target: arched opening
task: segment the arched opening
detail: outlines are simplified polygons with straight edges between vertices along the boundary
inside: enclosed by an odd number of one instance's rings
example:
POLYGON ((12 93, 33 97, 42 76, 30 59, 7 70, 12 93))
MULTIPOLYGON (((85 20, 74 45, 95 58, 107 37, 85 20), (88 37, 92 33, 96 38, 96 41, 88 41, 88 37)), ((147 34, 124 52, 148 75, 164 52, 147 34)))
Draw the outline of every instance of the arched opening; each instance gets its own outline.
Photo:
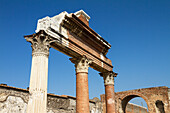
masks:
POLYGON ((158 113, 165 113, 164 107, 164 103, 162 101, 158 100, 155 102, 157 109, 158 113))
POLYGON ((125 113, 139 113, 137 112, 142 113, 148 113, 148 107, 146 101, 141 97, 137 95, 130 95, 126 97, 122 100, 121 105, 122 103, 122 112, 125 113))

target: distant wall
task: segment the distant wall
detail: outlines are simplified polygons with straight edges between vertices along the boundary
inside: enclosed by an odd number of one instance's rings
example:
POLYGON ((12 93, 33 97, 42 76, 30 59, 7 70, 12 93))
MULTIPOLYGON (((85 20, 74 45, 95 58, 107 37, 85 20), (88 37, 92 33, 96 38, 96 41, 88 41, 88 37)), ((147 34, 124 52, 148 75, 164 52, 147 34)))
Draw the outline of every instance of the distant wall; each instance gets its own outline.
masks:
MULTIPOLYGON (((0 86, 0 113, 26 113, 26 111, 28 100, 29 95, 28 90, 22 89, 6 86, 0 86)), ((60 96, 52 94, 48 94, 47 111, 47 113, 75 113, 76 111, 76 98, 74 97, 68 96, 62 95, 64 96, 60 96)), ((102 113, 102 105, 101 101, 97 98, 92 99, 94 100, 90 100, 90 112, 93 113, 102 113)))
POLYGON ((140 106, 130 103, 128 103, 126 107, 126 113, 148 113, 147 110, 147 108, 140 106))
MULTIPOLYGON (((28 90, 12 87, 5 85, 0 85, 0 113, 26 113, 27 104, 29 99, 29 94, 28 90)), ((47 113, 75 113, 76 111, 76 98, 74 97, 64 95, 62 96, 52 94, 48 94, 47 107, 47 113)), ((92 100, 90 100, 90 113, 106 113, 105 96, 106 95, 101 95, 101 100, 97 99, 99 98, 95 98, 92 100)), ((126 113, 147 113, 147 109, 144 107, 139 106, 134 104, 130 104, 128 103, 126 107, 126 113)), ((168 89, 168 96, 165 95, 166 94, 162 95, 163 97, 164 96, 165 100, 163 100, 165 109, 165 113, 168 113, 169 104, 166 104, 165 102, 169 103, 170 99, 170 89, 168 89), (166 98, 167 96, 167 100, 166 98)), ((119 112, 115 112, 118 113, 123 113, 119 108, 119 103, 118 97, 122 97, 120 96, 127 93, 130 91, 126 91, 124 92, 117 92, 116 95, 116 107, 119 112)), ((159 93, 161 89, 164 89, 164 87, 160 88, 151 88, 154 89, 159 89, 159 93)), ((149 112, 152 113, 160 113, 158 108, 158 110, 155 112, 149 112)), ((147 92, 148 89, 143 89, 147 92)), ((132 92, 137 91, 135 90, 131 90, 132 92)), ((158 93, 152 92, 153 93, 157 94, 158 93)), ((160 94, 159 97, 162 96, 160 94)))
MULTIPOLYGON (((129 103, 128 103, 126 107, 126 113, 148 113, 147 110, 147 108, 145 107, 140 106, 135 104, 129 103)), ((101 99, 103 106, 103 112, 101 113, 106 113, 106 106, 105 99, 105 95, 103 95, 105 94, 101 95, 101 99)), ((116 113, 123 113, 123 111, 119 108, 115 109, 117 110, 116 113)), ((116 107, 118 105, 116 100, 116 107)), ((115 93, 116 94, 119 92, 115 93)))
POLYGON ((122 111, 125 111, 127 103, 132 99, 136 97, 140 97, 144 99, 147 105, 149 113, 170 113, 170 109, 169 98, 169 88, 164 86, 160 87, 156 87, 146 88, 131 90, 126 91, 118 92, 115 94, 116 106, 118 113, 122 113, 122 111))

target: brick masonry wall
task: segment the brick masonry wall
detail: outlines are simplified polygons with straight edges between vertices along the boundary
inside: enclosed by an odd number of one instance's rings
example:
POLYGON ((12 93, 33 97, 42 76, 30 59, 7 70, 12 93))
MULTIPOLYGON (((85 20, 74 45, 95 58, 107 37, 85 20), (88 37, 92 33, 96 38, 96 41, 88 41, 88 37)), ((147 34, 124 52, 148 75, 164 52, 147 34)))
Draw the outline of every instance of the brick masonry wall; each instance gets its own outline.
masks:
MULTIPOLYGON (((132 98, 139 97, 143 98, 147 104, 148 110, 149 113, 161 113, 161 107, 158 107, 156 104, 157 101, 161 101, 163 104, 162 110, 166 113, 170 113, 170 90, 168 87, 162 86, 164 87, 159 87, 145 88, 141 89, 131 90, 126 91, 118 92, 115 93, 116 109, 116 113, 123 113, 126 107, 127 112, 135 113, 139 113, 138 112, 139 111, 134 112, 132 111, 139 108, 139 106, 134 107, 136 106, 127 105, 127 104, 132 98)), ((105 105, 105 94, 101 95, 101 100, 103 104, 103 113, 107 113, 104 111, 106 110, 105 105)), ((145 109, 141 109, 140 113, 145 113, 146 110, 145 109)))
MULTIPOLYGON (((126 113, 148 113, 147 110, 147 108, 140 106, 130 103, 128 103, 126 107, 126 113)), ((103 112, 101 113, 106 113, 106 106, 105 99, 105 95, 101 95, 101 99, 103 106, 103 112)), ((122 112, 116 111, 116 113, 124 113, 122 112)), ((116 104, 117 106, 117 101, 116 104)))
POLYGON ((149 112, 150 113, 158 113, 160 112, 160 108, 158 108, 158 106, 156 104, 157 101, 161 101, 163 104, 164 112, 166 113, 170 112, 170 111, 169 107, 170 108, 168 92, 169 89, 170 88, 162 86, 164 87, 157 87, 147 88, 132 90, 125 91, 121 92, 117 92, 115 95, 115 96, 117 103, 116 107, 118 112, 121 113, 120 109, 121 109, 125 110, 124 109, 126 105, 126 103, 128 103, 132 98, 139 97, 143 98, 147 104, 149 112), (124 104, 121 104, 122 103, 124 104))

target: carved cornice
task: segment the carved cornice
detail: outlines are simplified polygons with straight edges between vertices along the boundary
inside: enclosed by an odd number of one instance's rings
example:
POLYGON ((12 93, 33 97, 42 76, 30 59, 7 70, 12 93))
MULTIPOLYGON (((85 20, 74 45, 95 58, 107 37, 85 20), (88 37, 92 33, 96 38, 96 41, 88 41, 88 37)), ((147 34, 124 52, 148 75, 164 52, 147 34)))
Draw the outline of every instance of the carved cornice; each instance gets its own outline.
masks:
MULTIPOLYGON (((89 39, 94 41, 94 43, 96 43, 99 47, 99 45, 102 46, 102 47, 108 49, 104 52, 107 52, 109 48, 110 50, 111 46, 111 45, 98 34, 88 26, 81 21, 78 17, 73 14, 69 14, 71 15, 66 15, 64 20, 62 21, 61 26, 62 26, 71 32, 79 37, 84 37, 89 38, 89 39)), ((108 53, 102 53, 106 55, 108 53)))
POLYGON ((118 76, 117 75, 117 73, 111 72, 108 72, 104 73, 98 73, 103 77, 104 81, 104 84, 107 85, 114 85, 114 77, 118 76))
POLYGON ((82 72, 84 72, 88 73, 88 70, 89 66, 92 62, 92 60, 87 58, 86 56, 81 56, 83 57, 76 58, 72 58, 70 59, 72 63, 73 61, 74 65, 75 63, 76 73, 82 72))
POLYGON ((39 31, 41 32, 34 35, 31 37, 25 37, 25 39, 33 45, 31 45, 32 49, 32 54, 33 56, 37 56, 44 55, 48 57, 49 55, 49 51, 50 45, 51 43, 56 41, 56 40, 52 38, 48 35, 46 34, 42 31, 39 31))

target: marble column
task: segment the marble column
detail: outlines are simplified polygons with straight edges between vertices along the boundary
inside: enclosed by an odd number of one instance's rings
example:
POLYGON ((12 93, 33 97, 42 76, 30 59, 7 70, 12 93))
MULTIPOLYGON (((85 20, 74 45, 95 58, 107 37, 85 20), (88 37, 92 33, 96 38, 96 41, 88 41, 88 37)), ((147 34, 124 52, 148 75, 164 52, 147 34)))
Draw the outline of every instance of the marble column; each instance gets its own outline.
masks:
POLYGON ((50 43, 54 41, 50 39, 49 36, 44 35, 44 33, 40 33, 30 37, 25 37, 27 41, 31 43, 32 45, 32 63, 30 79, 29 94, 30 94, 28 103, 27 108, 27 113, 46 113, 47 97, 47 88, 48 70, 48 60, 50 44, 50 43))
POLYGON ((116 73, 112 72, 108 72, 104 73, 100 73, 100 75, 103 77, 104 81, 105 89, 105 93, 106 107, 106 113, 116 113, 115 104, 115 99, 114 84, 114 77, 118 76, 117 75, 116 73))
POLYGON ((74 64, 75 62, 76 74, 76 113, 90 113, 89 104, 89 96, 88 81, 88 72, 89 64, 93 61, 89 59, 84 56, 83 57, 76 59, 78 58, 74 58, 70 59, 74 64))

